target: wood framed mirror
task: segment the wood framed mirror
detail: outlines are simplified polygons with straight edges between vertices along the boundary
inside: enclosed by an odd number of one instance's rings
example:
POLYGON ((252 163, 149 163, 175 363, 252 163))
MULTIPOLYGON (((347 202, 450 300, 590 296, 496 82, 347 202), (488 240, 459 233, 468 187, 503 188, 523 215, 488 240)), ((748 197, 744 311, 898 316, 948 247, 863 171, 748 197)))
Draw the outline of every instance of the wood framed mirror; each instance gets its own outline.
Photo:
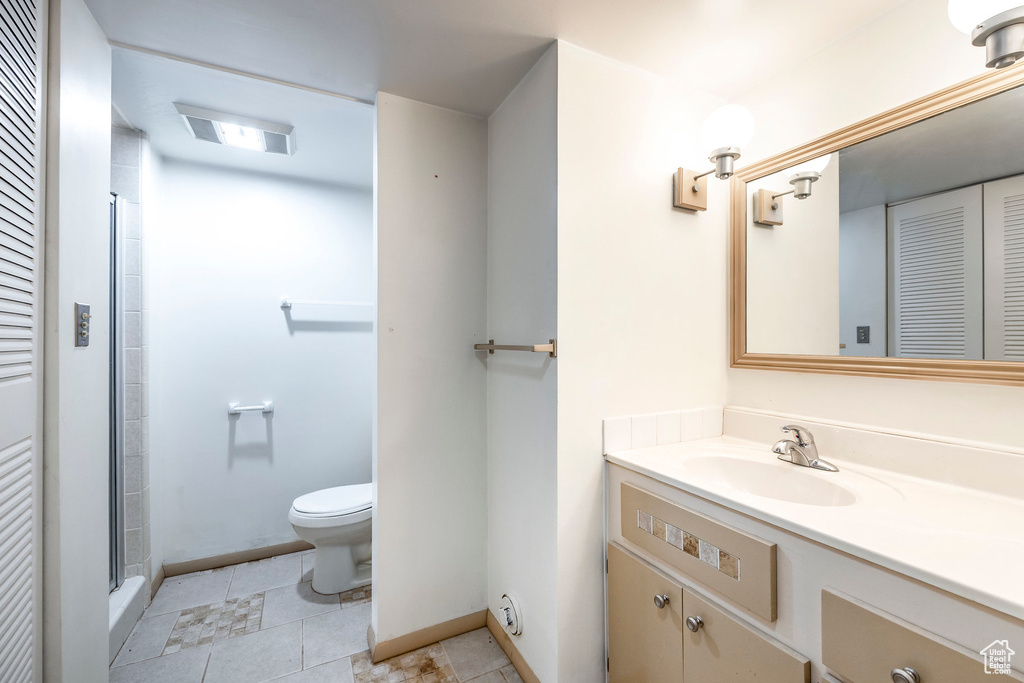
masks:
POLYGON ((737 368, 1024 385, 1024 86, 1024 66, 989 72, 738 170, 731 180, 730 235, 731 364, 737 368))

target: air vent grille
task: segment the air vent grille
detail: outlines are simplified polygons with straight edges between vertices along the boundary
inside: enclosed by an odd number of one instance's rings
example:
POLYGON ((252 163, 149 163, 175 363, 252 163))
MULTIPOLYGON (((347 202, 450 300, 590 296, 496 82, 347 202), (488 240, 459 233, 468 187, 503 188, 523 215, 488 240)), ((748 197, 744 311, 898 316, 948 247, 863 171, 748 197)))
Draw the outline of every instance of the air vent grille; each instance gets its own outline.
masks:
POLYGON ((269 153, 279 154, 290 155, 287 136, 276 133, 264 131, 263 135, 265 151, 269 153))
POLYGON ((295 150, 293 134, 294 128, 289 125, 266 121, 175 103, 175 107, 184 120, 187 128, 194 139, 211 143, 283 155, 292 155, 295 150))
POLYGON ((214 125, 212 121, 191 116, 185 116, 186 120, 193 135, 196 139, 221 144, 221 142, 214 125))

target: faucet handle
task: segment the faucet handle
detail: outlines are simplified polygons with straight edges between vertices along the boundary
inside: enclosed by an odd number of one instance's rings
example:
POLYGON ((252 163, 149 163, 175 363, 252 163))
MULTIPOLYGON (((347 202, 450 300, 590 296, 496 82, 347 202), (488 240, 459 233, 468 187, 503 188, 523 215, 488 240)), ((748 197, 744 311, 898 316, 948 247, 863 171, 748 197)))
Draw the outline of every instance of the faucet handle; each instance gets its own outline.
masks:
POLYGON ((809 446, 814 444, 814 439, 813 435, 808 428, 798 425, 787 425, 781 428, 781 431, 785 433, 793 433, 797 440, 798 445, 803 446, 809 446))

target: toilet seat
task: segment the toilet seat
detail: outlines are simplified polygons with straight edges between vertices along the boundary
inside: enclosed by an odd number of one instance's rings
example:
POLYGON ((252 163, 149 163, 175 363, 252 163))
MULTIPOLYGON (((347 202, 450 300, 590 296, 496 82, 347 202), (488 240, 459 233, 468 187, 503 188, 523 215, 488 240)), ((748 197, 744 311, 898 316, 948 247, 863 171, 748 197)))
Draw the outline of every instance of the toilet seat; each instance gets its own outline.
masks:
POLYGON ((324 489, 300 496, 293 503, 291 511, 295 516, 310 519, 336 518, 350 516, 363 517, 360 513, 372 511, 372 484, 358 484, 324 489))

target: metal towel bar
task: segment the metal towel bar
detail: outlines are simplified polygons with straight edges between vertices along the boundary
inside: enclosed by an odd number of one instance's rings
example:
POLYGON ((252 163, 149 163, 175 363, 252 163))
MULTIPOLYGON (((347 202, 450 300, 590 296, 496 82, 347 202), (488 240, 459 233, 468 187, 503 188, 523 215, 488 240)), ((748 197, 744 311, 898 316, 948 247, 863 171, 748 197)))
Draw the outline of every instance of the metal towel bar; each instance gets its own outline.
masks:
POLYGON ((528 345, 497 345, 492 338, 487 344, 475 344, 473 349, 480 350, 487 350, 490 355, 497 351, 522 351, 538 353, 548 353, 550 357, 557 358, 557 339, 550 339, 548 344, 528 345))

